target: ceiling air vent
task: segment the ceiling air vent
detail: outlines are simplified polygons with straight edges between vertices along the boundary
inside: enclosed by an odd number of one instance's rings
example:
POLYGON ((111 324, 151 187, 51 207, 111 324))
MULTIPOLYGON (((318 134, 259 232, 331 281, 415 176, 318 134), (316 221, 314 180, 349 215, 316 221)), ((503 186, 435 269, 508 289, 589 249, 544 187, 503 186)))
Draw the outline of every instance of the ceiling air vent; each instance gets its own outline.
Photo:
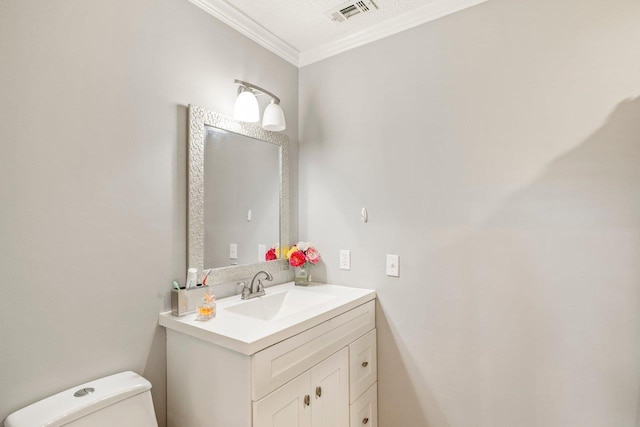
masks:
POLYGON ((337 23, 340 23, 359 15, 378 9, 377 5, 371 0, 357 0, 345 3, 338 7, 328 12, 327 13, 331 20, 337 23))

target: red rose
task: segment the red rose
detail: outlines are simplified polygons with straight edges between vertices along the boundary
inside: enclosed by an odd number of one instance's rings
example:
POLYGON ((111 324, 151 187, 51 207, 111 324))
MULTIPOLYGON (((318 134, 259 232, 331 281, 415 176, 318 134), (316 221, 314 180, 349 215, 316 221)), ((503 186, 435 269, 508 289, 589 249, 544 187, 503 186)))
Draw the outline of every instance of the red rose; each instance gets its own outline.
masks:
POLYGON ((289 260, 290 265, 294 267, 298 267, 304 265, 306 261, 306 257, 302 251, 296 251, 291 254, 289 260))
POLYGON ((265 259, 266 261, 275 260, 277 259, 276 251, 275 248, 271 248, 266 252, 265 259))

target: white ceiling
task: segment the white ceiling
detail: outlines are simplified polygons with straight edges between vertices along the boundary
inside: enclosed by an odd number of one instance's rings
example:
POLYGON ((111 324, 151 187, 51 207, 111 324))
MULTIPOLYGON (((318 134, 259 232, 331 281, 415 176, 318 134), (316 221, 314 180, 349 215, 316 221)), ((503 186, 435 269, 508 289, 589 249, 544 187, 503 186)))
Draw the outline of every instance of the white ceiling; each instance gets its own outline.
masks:
POLYGON ((189 0, 295 65, 303 66, 353 48, 478 4, 488 0, 373 0, 378 7, 377 10, 358 15, 341 23, 335 23, 327 16, 327 12, 345 3, 345 0, 189 0))
POLYGON ((299 51, 313 49, 326 43, 334 41, 389 18, 427 4, 430 0, 374 0, 379 9, 355 16, 342 23, 333 23, 325 13, 343 4, 345 0, 227 0, 233 5, 299 51))

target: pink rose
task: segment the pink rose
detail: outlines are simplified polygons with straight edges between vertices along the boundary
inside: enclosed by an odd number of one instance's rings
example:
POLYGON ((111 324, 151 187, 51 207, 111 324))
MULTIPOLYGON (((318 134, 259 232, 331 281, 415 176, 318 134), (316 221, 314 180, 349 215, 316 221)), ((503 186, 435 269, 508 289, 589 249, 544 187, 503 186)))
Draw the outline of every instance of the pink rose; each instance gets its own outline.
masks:
POLYGON ((294 251, 290 256, 289 261, 290 265, 294 267, 298 267, 304 265, 306 262, 306 258, 303 252, 301 251, 294 251))
POLYGON ((265 255, 265 259, 266 261, 275 260, 277 259, 276 251, 275 248, 272 248, 268 250, 265 255))
POLYGON ((308 261, 313 264, 317 264, 320 261, 321 257, 319 253, 314 247, 309 247, 306 253, 306 254, 308 261))

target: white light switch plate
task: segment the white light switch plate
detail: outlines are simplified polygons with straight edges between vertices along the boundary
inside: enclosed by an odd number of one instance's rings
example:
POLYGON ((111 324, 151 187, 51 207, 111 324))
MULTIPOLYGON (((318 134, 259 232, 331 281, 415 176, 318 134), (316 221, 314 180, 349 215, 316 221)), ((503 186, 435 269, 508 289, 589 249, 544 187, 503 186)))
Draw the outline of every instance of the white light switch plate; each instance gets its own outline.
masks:
POLYGON ((340 250, 340 269, 345 270, 350 270, 351 265, 350 262, 350 250, 340 250))
POLYGON ((266 249, 266 245, 262 244, 259 244, 258 247, 258 262, 261 262, 265 261, 266 249))
POLYGON ((396 255, 387 254, 386 268, 386 272, 387 276, 395 277, 399 277, 399 257, 400 256, 396 255))

